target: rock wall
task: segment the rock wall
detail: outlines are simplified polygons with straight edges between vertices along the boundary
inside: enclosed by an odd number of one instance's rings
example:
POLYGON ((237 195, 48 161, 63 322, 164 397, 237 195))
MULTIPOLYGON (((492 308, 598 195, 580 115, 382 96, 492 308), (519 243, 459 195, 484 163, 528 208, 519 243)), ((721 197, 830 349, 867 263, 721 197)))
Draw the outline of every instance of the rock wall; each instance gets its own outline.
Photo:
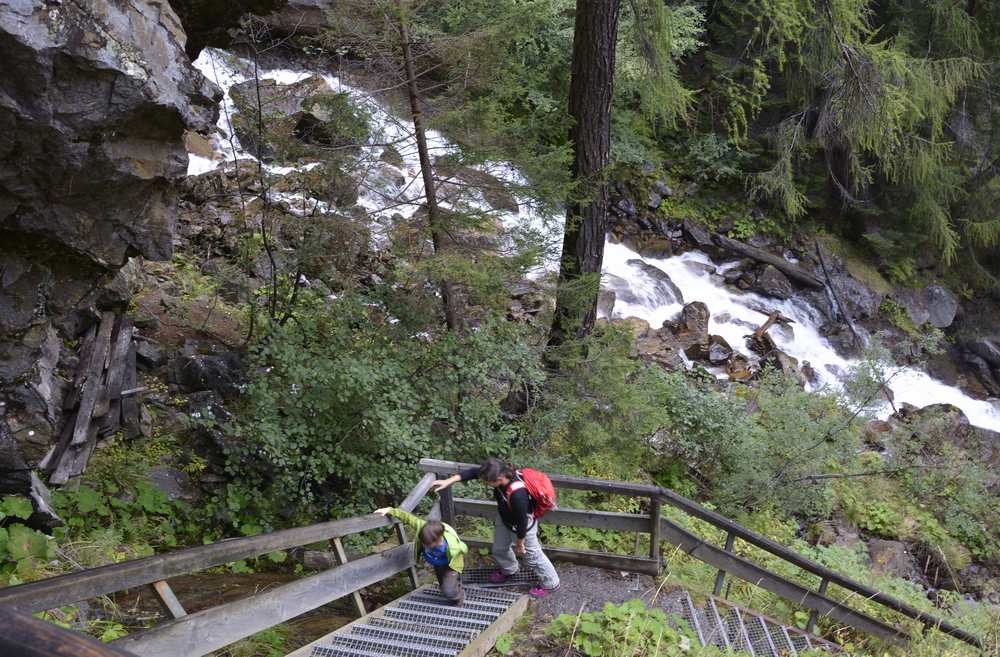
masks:
POLYGON ((12 439, 0 453, 0 494, 18 487, 2 476, 4 471, 21 471, 41 459, 61 424, 62 400, 75 367, 74 344, 83 331, 94 323, 97 309, 124 305, 128 298, 128 278, 121 269, 133 257, 167 260, 171 257, 176 210, 175 180, 186 174, 185 131, 206 131, 214 124, 218 91, 193 68, 185 50, 187 37, 177 16, 166 0, 62 0, 0 0, 0 58, 8 71, 0 77, 0 417, 12 439))

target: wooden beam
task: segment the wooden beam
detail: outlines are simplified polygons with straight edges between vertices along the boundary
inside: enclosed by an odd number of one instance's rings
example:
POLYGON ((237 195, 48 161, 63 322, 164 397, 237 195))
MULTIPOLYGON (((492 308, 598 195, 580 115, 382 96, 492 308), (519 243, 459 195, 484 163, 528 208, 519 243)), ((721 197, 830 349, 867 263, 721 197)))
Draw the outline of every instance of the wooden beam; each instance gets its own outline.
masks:
POLYGON ((650 559, 655 560, 659 565, 660 561, 660 552, 659 548, 660 538, 660 529, 661 503, 659 498, 652 498, 650 502, 650 511, 649 515, 650 529, 650 549, 649 553, 650 559))
POLYGON ((117 333, 111 347, 107 379, 107 389, 108 409, 104 417, 101 428, 102 435, 113 435, 121 425, 121 393, 125 376, 124 376, 128 361, 128 352, 132 343, 133 325, 132 319, 122 314, 118 321, 117 333))
POLYGON ((188 614, 166 581, 160 580, 151 585, 161 605, 165 611, 172 618, 179 618, 188 614))
MULTIPOLYGON (((120 405, 121 415, 121 423, 128 437, 136 437, 140 432, 140 411, 137 397, 133 395, 122 396, 120 405)), ((123 387, 129 389, 135 389, 137 385, 136 354, 136 347, 134 341, 127 350, 123 382, 123 387)))
POLYGON ((108 353, 115 316, 112 312, 103 312, 101 321, 90 360, 88 364, 80 363, 80 367, 86 367, 86 375, 80 397, 80 404, 73 433, 70 442, 70 447, 85 444, 88 439, 88 430, 97 400, 103 388, 105 361, 108 353))
MULTIPOLYGON (((576 550, 546 546, 542 546, 544 553, 552 560, 572 563, 607 570, 633 572, 651 575, 658 575, 659 567, 656 561, 641 557, 585 550, 576 550)), ((483 548, 491 548, 492 542, 480 539, 463 539, 470 547, 483 548)))
POLYGON ((736 240, 716 233, 712 235, 712 239, 719 247, 751 258, 760 262, 772 265, 791 279, 802 285, 816 289, 822 289, 824 285, 821 279, 804 268, 789 262, 781 257, 736 240))
POLYGON ((54 624, 5 607, 0 607, 0 653, 5 657, 136 657, 134 654, 120 648, 101 643, 81 633, 62 628, 54 624))
MULTIPOLYGON (((335 537, 331 542, 333 546, 335 558, 339 566, 347 565, 348 561, 347 555, 340 537, 335 537)), ((352 593, 352 600, 358 613, 359 617, 365 616, 367 611, 359 589, 352 593)))
MULTIPOLYGON (((540 519, 540 523, 627 532, 649 533, 651 529, 649 517, 642 515, 611 512, 558 508, 549 511, 540 519)), ((455 512, 459 515, 468 515, 492 520, 497 516, 496 502, 461 498, 456 498, 454 502, 455 512)))
POLYGON ((436 478, 433 473, 427 473, 410 492, 401 504, 398 507, 408 512, 412 512, 429 491, 433 482, 436 478))
POLYGON ((38 612, 125 589, 141 586, 172 577, 276 551, 345 536, 393 524, 390 519, 373 514, 365 516, 339 520, 249 537, 231 539, 208 545, 194 547, 145 558, 133 560, 0 589, 0 603, 25 612, 38 612))
POLYGON ((368 556, 349 563, 259 594, 179 618, 141 633, 121 638, 111 644, 145 657, 200 657, 347 595, 363 587, 372 585, 413 565, 413 544, 406 544, 381 553, 368 556))
POLYGON ((498 638, 503 634, 511 630, 519 618, 527 611, 529 599, 527 595, 522 595, 499 617, 477 636, 459 653, 457 657, 486 657, 494 647, 498 638))

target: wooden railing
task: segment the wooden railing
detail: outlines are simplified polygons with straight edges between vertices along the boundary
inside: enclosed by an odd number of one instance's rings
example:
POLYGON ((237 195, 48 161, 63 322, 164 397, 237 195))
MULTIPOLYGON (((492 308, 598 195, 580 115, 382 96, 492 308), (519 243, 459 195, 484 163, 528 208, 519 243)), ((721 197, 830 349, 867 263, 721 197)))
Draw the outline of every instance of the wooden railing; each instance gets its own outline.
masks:
MULTIPOLYGON (((820 614, 884 640, 899 641, 907 637, 902 630, 870 616, 828 596, 828 585, 834 584, 922 624, 925 628, 936 629, 982 650, 983 644, 979 638, 945 621, 830 569, 668 489, 650 485, 550 474, 555 487, 649 499, 649 515, 614 513, 562 508, 545 513, 542 523, 651 534, 650 559, 600 552, 545 548, 546 553, 557 559, 612 569, 651 573, 659 572, 659 541, 665 540, 700 560, 719 569, 715 582, 714 593, 720 595, 727 574, 734 575, 811 611, 807 629, 811 632, 820 614), (733 550, 738 538, 820 578, 818 589, 814 591, 735 554, 733 550), (724 531, 727 537, 723 547, 713 545, 695 534, 660 516, 660 504, 667 504, 724 531)), ((484 501, 454 497, 451 488, 441 493, 440 506, 442 518, 452 524, 458 514, 492 518, 495 514, 495 504, 484 501)), ((440 478, 445 478, 473 465, 423 458, 419 468, 440 478)), ((485 543, 472 540, 470 544, 480 545, 485 543)))
MULTIPOLYGON (((90 646, 75 652, 33 652, 30 643, 11 645, 10 650, 0 652, 3 657, 33 657, 44 654, 78 654, 82 657, 115 657, 129 653, 145 657, 199 657, 400 573, 408 570, 413 584, 417 585, 413 545, 406 542, 400 525, 385 517, 371 514, 244 538, 238 538, 68 574, 0 590, 0 618, 10 618, 12 635, 58 637, 61 633, 67 646, 90 646), (326 540, 333 543, 341 565, 253 596, 188 615, 170 589, 167 578, 326 540), (29 614, 144 585, 152 585, 172 620, 105 645, 85 642, 86 637, 34 619, 29 614), (401 546, 348 562, 340 541, 347 536, 395 524, 401 546)), ((412 511, 429 490, 435 476, 427 474, 399 506, 412 511)), ((359 596, 353 596, 360 615, 366 612, 359 596)), ((7 639, 8 626, 1 633, 7 639)))

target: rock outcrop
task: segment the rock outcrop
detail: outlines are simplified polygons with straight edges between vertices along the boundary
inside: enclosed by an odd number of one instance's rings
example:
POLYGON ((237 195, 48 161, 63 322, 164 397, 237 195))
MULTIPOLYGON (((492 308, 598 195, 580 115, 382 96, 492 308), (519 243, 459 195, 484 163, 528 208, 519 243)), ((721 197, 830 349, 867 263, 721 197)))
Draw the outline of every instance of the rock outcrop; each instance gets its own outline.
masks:
POLYGON ((176 14, 165 0, 43 2, 39 0, 0 0, 0 54, 9 72, 0 78, 0 391, 0 422, 6 424, 24 462, 32 468, 60 428, 62 397, 68 384, 59 371, 71 373, 77 363, 67 347, 96 321, 95 309, 127 303, 129 282, 117 272, 132 258, 167 259, 171 256, 176 209, 175 180, 186 173, 185 131, 206 131, 214 124, 218 91, 193 68, 184 50, 187 37, 176 14))

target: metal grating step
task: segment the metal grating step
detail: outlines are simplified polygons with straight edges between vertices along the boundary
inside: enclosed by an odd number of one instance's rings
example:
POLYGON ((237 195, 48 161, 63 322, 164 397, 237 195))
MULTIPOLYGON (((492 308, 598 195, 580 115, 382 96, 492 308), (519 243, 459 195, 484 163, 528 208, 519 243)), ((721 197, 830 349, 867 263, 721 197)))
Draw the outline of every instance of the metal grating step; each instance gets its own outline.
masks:
POLYGON ((467 598, 461 605, 456 605, 440 595, 419 594, 407 597, 408 600, 444 607, 456 607, 467 610, 500 615, 510 606, 506 605, 480 602, 476 600, 471 600, 467 598))
POLYGON ((441 616, 429 617, 422 613, 395 608, 387 608, 384 613, 385 617, 409 623, 439 628, 458 630, 473 631, 477 635, 490 624, 481 621, 442 617, 441 616))
POLYGON ((394 657, 453 657, 460 651, 451 649, 441 649, 423 645, 408 641, 403 637, 397 640, 383 639, 374 639, 354 636, 353 633, 331 637, 331 647, 347 650, 354 652, 379 654, 394 657))
POLYGON ((730 642, 734 650, 746 652, 753 654, 752 646, 741 615, 739 610, 730 608, 726 613, 723 619, 723 622, 726 628, 730 642))
POLYGON ((480 622, 486 627, 501 615, 497 613, 466 610, 462 607, 423 603, 405 598, 398 601, 394 607, 403 610, 417 612, 429 616, 442 617, 480 622))
POLYGON ((772 644, 775 648, 779 656, 786 657, 796 657, 797 653, 795 648, 791 641, 786 628, 782 625, 771 623, 766 623, 771 635, 772 644))
POLYGON ((772 641, 766 622, 758 616, 745 616, 744 620, 753 648, 755 654, 759 657, 780 657, 772 641))
POLYGON ((459 642, 466 643, 476 636, 477 632, 473 630, 451 629, 423 624, 409 623, 381 616, 363 618, 365 625, 379 627, 405 633, 414 633, 459 642))
POLYGON ((808 636, 791 630, 789 633, 792 643, 795 648, 797 654, 812 648, 811 642, 808 636))
POLYGON ((352 625, 351 636, 373 640, 384 639, 394 641, 412 642, 417 645, 431 647, 448 651, 459 652, 466 644, 468 640, 452 639, 435 636, 419 631, 404 631, 388 627, 363 624, 352 625))
POLYGON ((509 577, 505 583, 501 584, 494 584, 489 581, 489 575, 495 570, 491 568, 472 568, 463 570, 462 577, 463 584, 475 585, 481 587, 532 586, 537 585, 539 581, 533 572, 523 568, 517 573, 509 577))

